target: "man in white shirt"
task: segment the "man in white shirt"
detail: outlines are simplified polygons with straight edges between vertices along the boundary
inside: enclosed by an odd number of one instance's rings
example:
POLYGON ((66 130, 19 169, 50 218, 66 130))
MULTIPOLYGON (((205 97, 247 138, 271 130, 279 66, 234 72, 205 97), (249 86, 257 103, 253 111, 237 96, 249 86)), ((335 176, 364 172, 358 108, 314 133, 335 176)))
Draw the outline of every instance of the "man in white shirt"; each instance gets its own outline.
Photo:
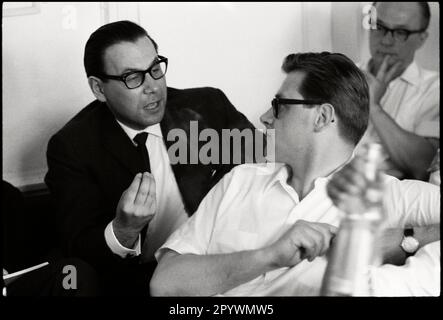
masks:
POLYGON ((414 59, 415 53, 425 42, 428 36, 427 29, 429 25, 430 15, 429 5, 425 2, 375 2, 373 9, 369 42, 371 57, 370 61, 361 65, 366 74, 370 90, 370 120, 368 129, 361 141, 360 146, 369 142, 377 142, 383 145, 386 156, 386 166, 388 173, 399 178, 411 178, 427 180, 428 174, 427 170, 439 144, 439 73, 427 70, 420 67, 414 59))
POLYGON ((269 130, 275 129, 275 155, 277 164, 239 166, 223 178, 205 197, 194 216, 174 233, 156 254, 159 263, 151 282, 151 293, 157 295, 274 295, 298 292, 303 295, 317 295, 320 286, 321 272, 325 265, 323 255, 328 248, 339 221, 338 211, 326 194, 325 188, 328 176, 345 164, 351 157, 354 149, 367 127, 369 102, 368 89, 363 73, 345 55, 325 53, 292 54, 286 57, 283 68, 287 76, 272 103, 272 107, 260 119, 269 130))
MULTIPOLYGON (((237 167, 224 177, 205 197, 195 215, 176 231, 156 253, 159 263, 151 282, 151 294, 156 295, 213 295, 238 296, 289 295, 314 296, 319 294, 322 280, 327 261, 323 255, 327 250, 340 220, 340 213, 326 193, 327 183, 331 176, 351 159, 354 148, 366 128, 368 116, 368 91, 364 76, 349 59, 340 54, 318 53, 288 55, 282 67, 287 76, 273 102, 273 107, 260 118, 268 129, 275 129, 276 143, 276 164, 244 165, 237 167)), ((435 223, 435 209, 430 216, 434 219, 422 214, 417 218, 416 210, 427 213, 428 207, 437 208, 439 201, 439 193, 436 187, 423 182, 413 181, 412 185, 406 185, 394 178, 386 192, 385 208, 389 213, 388 226, 397 227, 411 222, 424 224, 435 223), (411 206, 408 198, 411 194, 419 195, 411 206)), ((399 243, 393 243, 384 250, 389 254, 399 243)))

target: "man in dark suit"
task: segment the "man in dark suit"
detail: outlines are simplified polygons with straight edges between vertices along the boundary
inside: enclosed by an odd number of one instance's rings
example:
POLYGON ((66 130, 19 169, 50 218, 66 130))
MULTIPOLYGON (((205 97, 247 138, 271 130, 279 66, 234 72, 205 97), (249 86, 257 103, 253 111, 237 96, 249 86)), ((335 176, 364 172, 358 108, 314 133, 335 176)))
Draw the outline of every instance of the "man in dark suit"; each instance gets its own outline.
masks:
MULTIPOLYGON (((45 180, 54 198, 58 217, 57 225, 65 250, 69 256, 80 257, 95 267, 100 275, 104 292, 109 294, 128 295, 148 295, 149 280, 156 263, 153 254, 174 230, 185 221, 197 208, 200 202, 213 185, 236 164, 217 163, 203 164, 200 160, 195 164, 183 163, 171 164, 168 150, 174 142, 167 139, 171 129, 182 129, 189 141, 193 130, 191 121, 197 121, 199 131, 209 127, 221 135, 222 129, 255 129, 244 115, 237 111, 220 90, 211 88, 201 88, 181 90, 166 87, 165 76, 168 59, 159 55, 157 45, 144 29, 130 21, 119 21, 102 26, 91 35, 85 47, 84 63, 90 87, 97 99, 83 109, 50 139, 47 152, 48 170, 45 180)), ((187 159, 193 156, 189 151, 192 142, 187 141, 187 159)))

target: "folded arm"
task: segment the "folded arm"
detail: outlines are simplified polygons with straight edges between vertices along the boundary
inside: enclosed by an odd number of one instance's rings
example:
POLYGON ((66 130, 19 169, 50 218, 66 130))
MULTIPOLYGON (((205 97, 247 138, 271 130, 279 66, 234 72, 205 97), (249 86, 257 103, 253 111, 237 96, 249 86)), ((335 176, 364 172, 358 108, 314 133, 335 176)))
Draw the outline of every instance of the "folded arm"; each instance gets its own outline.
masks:
MULTIPOLYGON (((402 249, 400 245, 403 238, 404 230, 403 228, 389 228, 384 231, 381 237, 377 240, 377 245, 383 255, 383 264, 403 265, 406 261, 406 252, 402 249)), ((440 224, 434 224, 420 227, 413 227, 414 233, 414 238, 418 240, 419 244, 418 250, 419 249, 430 243, 440 240, 440 224)))
MULTIPOLYGON (((416 179, 425 180, 427 176, 427 170, 435 154, 439 144, 439 138, 425 137, 405 130, 399 126, 389 114, 384 111, 380 104, 381 99, 385 94, 389 83, 395 79, 401 72, 402 63, 399 61, 390 65, 388 56, 387 54, 376 74, 365 72, 370 91, 370 120, 379 136, 391 159, 398 168, 411 177, 416 179)), ((428 99, 425 104, 426 108, 427 118, 435 120, 439 117, 439 108, 434 97, 439 95, 439 91, 435 90, 427 93, 428 99)))
POLYGON ((400 127, 379 105, 371 105, 370 119, 391 159, 397 167, 410 176, 416 179, 425 180, 428 174, 427 170, 436 152, 440 140, 436 138, 426 138, 405 130, 400 127))

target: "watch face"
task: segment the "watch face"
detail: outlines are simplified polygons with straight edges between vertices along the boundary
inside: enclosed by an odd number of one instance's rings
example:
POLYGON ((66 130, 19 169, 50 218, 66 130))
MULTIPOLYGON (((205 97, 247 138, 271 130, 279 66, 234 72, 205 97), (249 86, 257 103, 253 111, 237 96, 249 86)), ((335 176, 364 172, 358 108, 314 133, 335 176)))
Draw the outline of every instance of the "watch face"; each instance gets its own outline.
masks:
POLYGON ((419 244, 419 243, 415 238, 408 236, 409 237, 404 237, 403 242, 402 240, 401 246, 405 252, 409 253, 413 253, 418 250, 419 244))

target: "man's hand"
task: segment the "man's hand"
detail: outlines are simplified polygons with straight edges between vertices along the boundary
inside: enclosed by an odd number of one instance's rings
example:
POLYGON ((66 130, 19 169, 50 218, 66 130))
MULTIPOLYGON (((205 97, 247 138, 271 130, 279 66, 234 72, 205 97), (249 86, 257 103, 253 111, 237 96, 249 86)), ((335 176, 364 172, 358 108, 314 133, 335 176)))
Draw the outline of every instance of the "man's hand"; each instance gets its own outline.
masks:
POLYGON ((399 76, 402 71, 402 63, 400 60, 394 61, 392 60, 392 56, 386 54, 377 73, 374 75, 368 72, 365 72, 367 82, 368 82, 370 93, 370 103, 371 107, 375 105, 379 105, 381 99, 385 93, 388 85, 394 79, 399 76))
POLYGON ((124 191, 117 206, 116 212, 116 216, 113 221, 113 226, 114 232, 117 238, 122 245, 129 248, 133 247, 138 235, 145 225, 149 223, 153 217, 156 211, 156 192, 155 181, 153 175, 147 172, 137 174, 128 189, 124 191))
POLYGON ((343 167, 340 171, 336 172, 328 183, 326 190, 328 195, 336 207, 345 212, 363 212, 365 209, 365 203, 361 200, 365 197, 365 193, 369 186, 369 182, 365 177, 363 173, 363 163, 361 159, 355 158, 352 162, 343 167))
POLYGON ((319 256, 324 255, 329 248, 332 239, 337 231, 337 228, 331 225, 324 223, 315 223, 302 220, 298 220, 282 237, 269 247, 275 258, 275 263, 277 267, 291 267, 297 264, 306 258, 310 261, 319 256))

